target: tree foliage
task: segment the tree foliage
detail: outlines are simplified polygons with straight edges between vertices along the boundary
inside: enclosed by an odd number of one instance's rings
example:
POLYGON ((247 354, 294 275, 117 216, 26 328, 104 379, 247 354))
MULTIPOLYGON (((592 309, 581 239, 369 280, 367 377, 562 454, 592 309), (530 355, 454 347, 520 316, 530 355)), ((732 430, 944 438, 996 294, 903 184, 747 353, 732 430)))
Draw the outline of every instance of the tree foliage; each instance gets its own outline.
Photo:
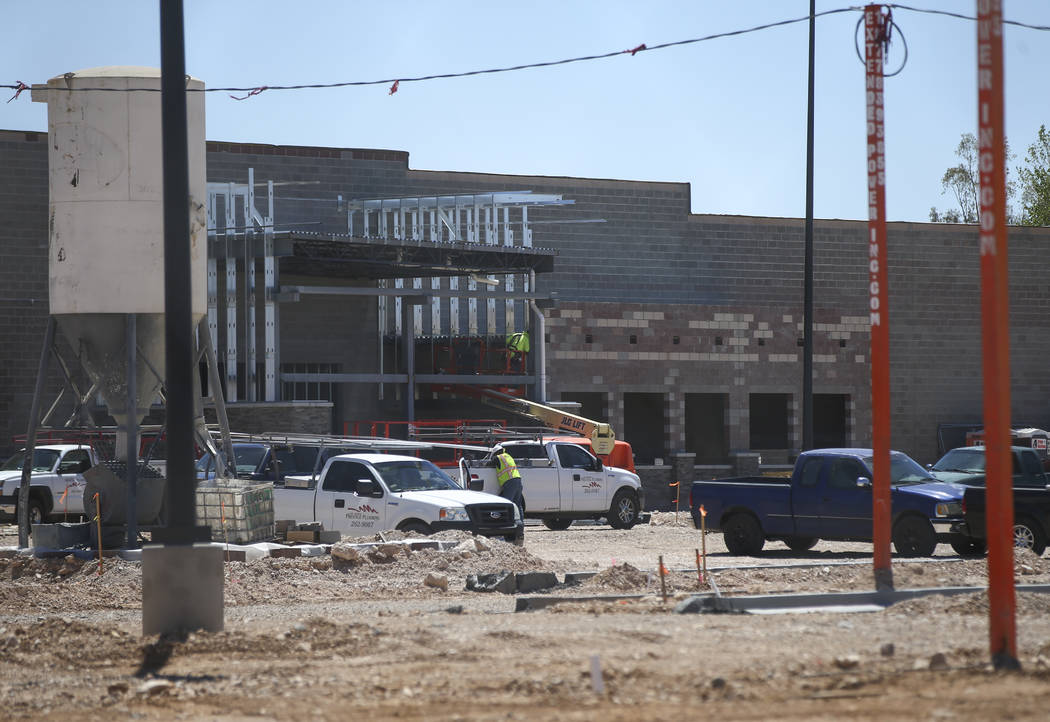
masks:
POLYGON ((1036 142, 1029 146, 1025 159, 1025 165, 1018 169, 1022 190, 1021 223, 1025 225, 1042 226, 1050 226, 1050 134, 1044 125, 1040 125, 1036 142))
MULTIPOLYGON (((977 224, 980 219, 980 209, 979 194, 980 186, 979 163, 979 150, 976 137, 971 133, 964 133, 954 153, 961 160, 958 164, 947 169, 941 179, 942 195, 949 192, 955 197, 958 208, 940 211, 935 207, 931 207, 929 219, 933 222, 977 224)), ((1014 182, 1009 180, 1009 169, 1007 169, 1006 193, 1008 199, 1014 195, 1016 190, 1014 182)), ((1012 157, 1009 150, 1009 144, 1005 143, 1005 152, 1007 162, 1012 157)), ((1008 206, 1007 212, 1008 218, 1011 214, 1008 206)))

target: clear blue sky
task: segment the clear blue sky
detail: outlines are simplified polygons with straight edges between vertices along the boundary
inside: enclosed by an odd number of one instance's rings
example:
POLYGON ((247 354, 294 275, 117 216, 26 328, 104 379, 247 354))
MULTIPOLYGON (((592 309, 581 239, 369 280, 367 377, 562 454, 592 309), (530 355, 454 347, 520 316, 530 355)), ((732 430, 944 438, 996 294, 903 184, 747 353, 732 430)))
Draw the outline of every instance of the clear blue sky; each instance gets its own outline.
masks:
MULTIPOLYGON (((207 95, 207 138, 213 140, 406 150, 412 168, 421 169, 690 182, 693 212, 800 217, 804 215, 808 22, 737 37, 571 65, 475 77, 405 83, 391 96, 386 86, 266 92, 240 103, 219 92, 207 95)), ((326 83, 460 72, 576 57, 704 36, 808 15, 809 0, 535 0, 529 3, 408 0, 365 2, 306 0, 185 0, 188 71, 211 87, 326 83)), ((903 73, 886 81, 888 218, 924 222, 931 206, 952 207, 952 198, 941 194, 940 179, 962 134, 976 130, 974 22, 901 10, 893 14, 910 52, 903 73)), ((5 4, 7 25, 0 51, 0 83, 41 83, 64 72, 105 65, 159 65, 158 3, 144 0, 41 0, 5 4)), ((822 218, 865 219, 863 68, 853 49, 858 10, 817 19, 816 172, 815 215, 822 218)), ((1050 126, 1050 32, 1006 27, 1006 131, 1019 161, 1042 123, 1050 126)), ((0 129, 46 130, 46 107, 23 96, 0 106, 0 129)), ((1050 0, 1004 0, 1006 19, 1050 26, 1050 0)), ((975 14, 976 0, 911 0, 915 7, 975 14)), ((817 0, 817 12, 848 7, 848 2, 817 0)), ((895 43, 889 60, 899 62, 903 45, 895 43)))

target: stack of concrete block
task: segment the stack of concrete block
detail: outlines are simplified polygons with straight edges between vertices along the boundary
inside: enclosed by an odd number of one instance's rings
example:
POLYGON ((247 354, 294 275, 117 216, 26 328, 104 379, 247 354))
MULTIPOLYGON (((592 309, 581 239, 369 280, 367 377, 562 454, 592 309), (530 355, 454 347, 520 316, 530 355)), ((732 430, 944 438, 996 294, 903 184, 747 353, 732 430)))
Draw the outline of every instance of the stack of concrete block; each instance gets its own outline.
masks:
POLYGON ((272 483, 251 484, 234 482, 207 487, 198 487, 196 494, 198 523, 210 526, 213 541, 243 544, 271 540, 275 535, 272 483))

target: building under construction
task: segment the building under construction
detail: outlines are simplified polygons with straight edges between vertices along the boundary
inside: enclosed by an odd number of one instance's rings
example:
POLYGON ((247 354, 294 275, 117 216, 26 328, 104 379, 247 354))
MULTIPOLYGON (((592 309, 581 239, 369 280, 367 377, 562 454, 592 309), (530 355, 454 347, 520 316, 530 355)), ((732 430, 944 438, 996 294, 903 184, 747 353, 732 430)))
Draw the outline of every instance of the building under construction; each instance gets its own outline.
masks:
MULTIPOLYGON (((537 400, 578 402, 582 416, 606 421, 633 446, 638 464, 666 463, 674 452, 694 452, 697 464, 727 464, 739 452, 759 452, 766 463, 786 463, 801 447, 804 221, 799 219, 693 214, 689 184, 411 170, 407 151, 263 145, 209 141, 206 153, 208 205, 207 316, 202 325, 212 340, 232 428, 242 431, 348 432, 357 422, 492 418, 499 415, 458 389, 491 387, 537 400), (529 351, 507 346, 507 337, 528 332, 529 351)), ((982 416, 978 250, 975 226, 891 222, 889 227, 893 445, 923 462, 934 461, 949 432, 979 424, 982 416)), ((0 130, 0 331, 0 458, 15 451, 13 436, 24 434, 48 311, 49 175, 46 133, 0 130)), ((817 446, 870 444, 869 350, 866 221, 815 221, 814 439, 817 446)), ((1050 299, 1041 267, 1050 228, 1013 228, 1010 235, 1011 327, 1015 425, 1050 426, 1044 347, 1050 337, 1050 299)), ((48 424, 58 427, 74 416, 75 391, 49 412, 48 424)), ((82 412, 99 424, 108 419, 99 399, 87 398, 82 412)), ((77 379, 54 367, 49 380, 53 389, 77 386, 77 379)))

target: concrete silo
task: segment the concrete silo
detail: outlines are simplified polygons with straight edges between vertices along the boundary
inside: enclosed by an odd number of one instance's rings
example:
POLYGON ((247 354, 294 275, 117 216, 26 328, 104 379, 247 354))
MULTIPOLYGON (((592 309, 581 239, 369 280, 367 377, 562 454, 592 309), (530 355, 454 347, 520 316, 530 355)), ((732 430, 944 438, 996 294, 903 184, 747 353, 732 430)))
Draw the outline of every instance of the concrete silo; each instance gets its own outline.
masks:
MULTIPOLYGON (((58 76, 33 89, 33 100, 48 104, 49 162, 49 310, 120 427, 141 422, 159 391, 164 373, 164 252, 161 144, 160 71, 153 68, 120 66, 87 69, 58 76), (126 327, 128 314, 135 314, 137 327, 137 366, 134 370, 136 409, 128 409, 126 327)), ((206 203, 204 93, 187 93, 191 231, 192 316, 195 326, 206 313, 206 203)), ((187 77, 187 89, 203 91, 203 81, 187 77)))

